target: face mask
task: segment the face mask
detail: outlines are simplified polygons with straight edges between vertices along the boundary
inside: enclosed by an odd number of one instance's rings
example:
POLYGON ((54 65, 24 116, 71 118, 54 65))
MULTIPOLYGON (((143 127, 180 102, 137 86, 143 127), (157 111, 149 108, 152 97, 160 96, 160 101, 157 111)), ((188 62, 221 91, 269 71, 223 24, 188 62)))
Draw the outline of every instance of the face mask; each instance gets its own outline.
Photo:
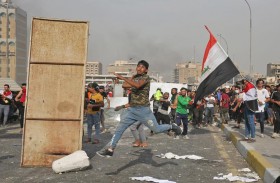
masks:
POLYGON ((235 90, 235 93, 239 93, 239 90, 235 90))

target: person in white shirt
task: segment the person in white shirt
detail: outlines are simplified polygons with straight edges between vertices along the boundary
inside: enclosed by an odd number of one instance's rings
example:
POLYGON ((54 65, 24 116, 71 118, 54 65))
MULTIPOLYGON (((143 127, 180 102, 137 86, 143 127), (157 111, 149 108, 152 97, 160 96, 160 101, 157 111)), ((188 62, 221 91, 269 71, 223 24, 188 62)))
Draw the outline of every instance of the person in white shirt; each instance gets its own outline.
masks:
POLYGON ((258 111, 256 111, 255 115, 260 124, 261 131, 261 135, 260 135, 263 139, 264 135, 264 129, 265 111, 265 105, 270 99, 270 97, 268 91, 263 87, 264 85, 264 81, 262 79, 258 79, 256 82, 257 89, 258 103, 258 111))
POLYGON ((6 121, 7 123, 10 107, 10 106, 12 102, 12 92, 10 90, 10 86, 7 84, 4 85, 4 90, 1 90, 0 93, 0 118, 1 118, 3 113, 4 113, 3 124, 4 128, 6 125, 6 121))
POLYGON ((215 99, 213 95, 212 94, 208 95, 208 96, 204 98, 206 102, 205 115, 204 121, 205 119, 205 125, 209 124, 208 123, 212 125, 213 121, 214 109, 215 99))

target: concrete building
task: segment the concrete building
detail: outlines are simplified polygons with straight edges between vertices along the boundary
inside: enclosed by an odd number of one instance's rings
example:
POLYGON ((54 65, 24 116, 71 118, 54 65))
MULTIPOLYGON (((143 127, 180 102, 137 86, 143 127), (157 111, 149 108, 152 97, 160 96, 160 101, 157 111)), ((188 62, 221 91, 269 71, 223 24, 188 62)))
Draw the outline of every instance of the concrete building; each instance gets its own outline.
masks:
POLYGON ((7 0, 2 0, 0 6, 0 76, 3 78, 10 78, 14 80, 18 83, 22 83, 26 82, 27 76, 27 16, 26 12, 18 7, 14 6, 11 1, 7 0))
POLYGON ((275 77, 275 81, 277 83, 275 84, 280 83, 280 63, 274 64, 275 63, 271 63, 267 64, 267 76, 270 77, 275 77))
POLYGON ((136 73, 136 72, 135 68, 136 70, 137 63, 121 60, 119 60, 115 61, 112 65, 111 63, 107 68, 107 73, 110 74, 114 74, 116 72, 124 73, 127 72, 131 74, 129 75, 132 75, 136 73))
POLYGON ((86 67, 86 76, 99 75, 103 74, 102 73, 102 64, 99 62, 87 62, 86 67))
POLYGON ((195 80, 192 82, 198 83, 201 75, 201 70, 202 66, 201 63, 185 62, 186 63, 182 63, 176 64, 176 68, 174 70, 174 82, 177 83, 188 83, 188 80, 195 80))

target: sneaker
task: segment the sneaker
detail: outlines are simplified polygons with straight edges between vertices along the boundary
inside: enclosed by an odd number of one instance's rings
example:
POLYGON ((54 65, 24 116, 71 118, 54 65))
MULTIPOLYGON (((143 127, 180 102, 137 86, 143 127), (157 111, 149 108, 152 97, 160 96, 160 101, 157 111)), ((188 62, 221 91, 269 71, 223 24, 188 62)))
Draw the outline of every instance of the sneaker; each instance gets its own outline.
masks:
POLYGON ((238 125, 236 125, 231 128, 234 128, 239 129, 241 127, 238 125))
POLYGON ((249 139, 250 138, 246 137, 240 140, 241 141, 249 141, 249 139))
POLYGON ((107 133, 107 129, 105 127, 101 132, 101 134, 106 133, 107 133))
POLYGON ((211 125, 213 126, 217 126, 217 123, 215 122, 211 125))
POLYGON ((180 139, 179 135, 177 135, 173 138, 177 140, 180 139))
POLYGON ((280 137, 279 134, 275 133, 273 133, 271 137, 273 138, 277 138, 280 137))
POLYGON ((118 111, 126 107, 123 105, 120 106, 117 106, 114 110, 114 111, 118 111))
POLYGON ((110 151, 109 149, 106 149, 96 152, 99 156, 104 157, 112 157, 113 155, 113 151, 110 151))
POLYGON ((100 142, 98 139, 94 139, 92 143, 93 144, 99 144, 100 142))
POLYGON ((253 138, 250 139, 246 142, 249 143, 253 143, 257 141, 253 138))
POLYGON ((191 139, 186 135, 185 136, 184 134, 183 139, 191 139))
POLYGON ((260 137, 263 138, 264 138, 264 134, 260 134, 260 137))
POLYGON ((91 143, 91 138, 87 138, 85 141, 85 143, 91 143))
POLYGON ((175 132, 176 136, 180 135, 182 133, 182 129, 178 126, 176 126, 178 125, 174 123, 173 122, 172 127, 171 129, 175 132))

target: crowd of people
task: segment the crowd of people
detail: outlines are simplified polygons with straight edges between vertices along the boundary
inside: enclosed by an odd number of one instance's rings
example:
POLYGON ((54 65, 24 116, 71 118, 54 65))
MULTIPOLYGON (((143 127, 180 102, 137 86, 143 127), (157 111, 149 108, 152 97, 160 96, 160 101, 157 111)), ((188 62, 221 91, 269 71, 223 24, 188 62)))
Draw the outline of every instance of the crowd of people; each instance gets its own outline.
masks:
MULTIPOLYGON (((149 99, 150 81, 147 73, 149 65, 145 60, 140 60, 136 68, 137 74, 129 79, 122 77, 121 75, 115 74, 119 80, 124 80, 123 88, 129 91, 129 102, 116 107, 115 110, 122 110, 120 121, 108 147, 96 153, 97 155, 111 157, 124 131, 129 127, 135 139, 132 146, 137 147, 148 147, 145 131, 143 130, 144 126, 148 127, 151 131, 151 135, 158 133, 165 133, 169 135, 174 135, 175 140, 181 137, 184 139, 189 139, 188 132, 188 125, 190 124, 195 128, 201 128, 210 125, 219 127, 222 123, 226 124, 230 121, 236 121, 234 128, 240 128, 241 121, 244 121, 245 127, 245 136, 243 140, 248 141, 248 143, 252 143, 256 141, 256 132, 255 127, 258 122, 260 124, 261 132, 260 137, 265 137, 264 133, 265 129, 265 122, 269 125, 274 125, 274 132, 270 137, 275 138, 280 137, 279 133, 280 119, 280 84, 274 87, 266 85, 262 79, 258 79, 255 85, 248 79, 243 79, 234 86, 221 88, 199 100, 195 102, 196 91, 191 91, 183 87, 179 89, 174 88, 170 91, 161 91, 160 87, 149 99), (255 88, 255 94, 253 94, 257 99, 257 110, 252 109, 248 104, 252 93, 247 91, 252 88, 255 88), (152 111, 150 107, 151 100, 153 102, 152 111)), ((89 102, 87 106, 88 111, 103 107, 104 103, 101 96, 99 102, 96 98, 93 104, 89 102)), ((89 86, 89 91, 96 87, 89 86)))
POLYGON ((0 90, 0 114, 1 126, 6 127, 8 123, 11 123, 19 119, 20 123, 20 129, 21 127, 20 133, 22 133, 24 118, 24 113, 26 94, 26 83, 21 84, 21 90, 18 92, 12 92, 10 89, 10 85, 8 84, 4 84, 3 89, 4 90, 0 90), (14 115, 17 113, 19 115, 14 115))

